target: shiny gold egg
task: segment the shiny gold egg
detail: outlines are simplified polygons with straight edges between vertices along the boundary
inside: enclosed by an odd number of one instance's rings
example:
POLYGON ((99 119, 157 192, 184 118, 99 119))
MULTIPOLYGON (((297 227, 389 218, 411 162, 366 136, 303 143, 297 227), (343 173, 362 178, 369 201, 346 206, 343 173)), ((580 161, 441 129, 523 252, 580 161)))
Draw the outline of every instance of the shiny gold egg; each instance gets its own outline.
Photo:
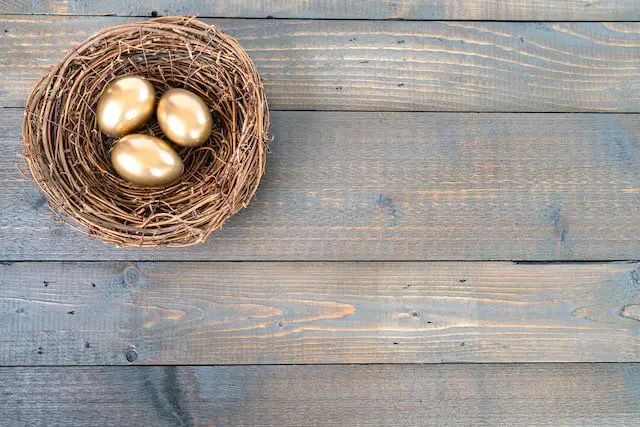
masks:
POLYGON ((136 76, 125 76, 115 80, 108 85, 99 99, 97 110, 97 118, 99 129, 105 134, 112 137, 120 137, 138 129, 148 121, 153 115, 155 103, 155 90, 148 80, 136 76))
POLYGON ((191 147, 200 145, 206 141, 211 134, 212 128, 212 118, 210 110, 202 99, 197 95, 187 90, 174 88, 167 91, 161 98, 158 104, 157 113, 157 118, 162 130, 167 138, 179 145, 191 147))
POLYGON ((161 139, 153 136, 141 134, 131 134, 123 137, 117 141, 111 152, 111 161, 117 173, 126 180, 132 183, 147 187, 165 186, 174 182, 182 176, 184 169, 183 163, 179 155, 168 143, 161 139))

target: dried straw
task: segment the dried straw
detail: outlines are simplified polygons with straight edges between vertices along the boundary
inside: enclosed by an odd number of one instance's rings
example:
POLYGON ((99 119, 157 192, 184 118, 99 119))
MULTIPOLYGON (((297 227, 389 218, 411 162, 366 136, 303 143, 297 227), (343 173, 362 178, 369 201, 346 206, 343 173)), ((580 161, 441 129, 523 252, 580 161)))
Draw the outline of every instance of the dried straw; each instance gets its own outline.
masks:
MULTIPOLYGON (((247 205, 254 194, 264 172, 268 142, 269 114, 262 83, 252 62, 238 42, 215 28, 191 17, 163 17, 143 22, 128 23, 102 30, 73 49, 38 82, 28 98, 23 129, 25 155, 33 178, 47 196, 52 207, 78 222, 85 233, 120 246, 187 246, 202 242, 231 216, 247 205), (213 110, 216 123, 212 136, 202 147, 178 149, 185 165, 185 175, 176 183, 164 188, 142 188, 126 182, 117 175, 110 164, 109 151, 115 141, 98 132, 95 111, 99 96, 110 81, 123 75, 139 75, 151 80, 159 97, 169 88, 185 88, 200 95, 213 110)), ((142 132, 162 137, 162 132, 154 118, 142 132)))

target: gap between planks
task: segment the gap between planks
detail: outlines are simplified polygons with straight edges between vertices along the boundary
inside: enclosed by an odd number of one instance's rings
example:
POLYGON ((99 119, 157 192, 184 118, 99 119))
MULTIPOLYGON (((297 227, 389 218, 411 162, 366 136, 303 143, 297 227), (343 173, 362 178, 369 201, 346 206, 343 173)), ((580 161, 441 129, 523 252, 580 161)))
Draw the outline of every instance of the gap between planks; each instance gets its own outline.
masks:
MULTIPOLYGON (((617 20, 599 19, 588 20, 580 19, 575 20, 567 19, 527 19, 523 20, 495 19, 451 19, 441 18, 427 19, 381 18, 316 18, 294 17, 276 17, 272 16, 256 17, 213 15, 194 14, 192 15, 177 15, 180 16, 194 16, 198 19, 223 20, 271 21, 316 21, 339 22, 359 22, 363 21, 370 22, 469 22, 496 23, 520 23, 524 24, 539 23, 573 23, 577 24, 592 23, 610 24, 619 23, 635 23, 640 22, 640 19, 629 19, 629 18, 617 20)), ((0 16, 51 17, 88 18, 130 18, 151 19, 159 17, 174 16, 169 14, 161 15, 142 14, 138 15, 110 13, 98 14, 66 14, 44 13, 13 13, 0 10, 0 16)))

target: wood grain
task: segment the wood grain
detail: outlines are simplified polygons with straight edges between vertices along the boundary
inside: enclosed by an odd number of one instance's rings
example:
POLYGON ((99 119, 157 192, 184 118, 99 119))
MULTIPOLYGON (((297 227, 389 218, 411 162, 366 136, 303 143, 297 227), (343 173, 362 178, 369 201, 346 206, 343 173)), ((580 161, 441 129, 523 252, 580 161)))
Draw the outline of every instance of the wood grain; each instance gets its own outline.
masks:
POLYGON ((551 264, 475 263, 349 263, 227 263, 23 262, 0 265, 0 365, 209 364, 509 362, 539 361, 598 362, 640 362, 640 338, 637 333, 640 322, 640 276, 637 263, 551 264))
POLYGON ((93 425, 109 426, 136 425, 172 426, 177 425, 286 425, 307 426, 330 425, 428 425, 446 426, 479 425, 539 426, 577 425, 584 426, 635 425, 640 417, 640 364, 523 364, 505 365, 260 366, 89 368, 0 368, 1 418, 10 425, 40 425, 44 426, 93 425))
POLYGON ((615 260, 640 259, 640 122, 637 115, 555 114, 364 113, 274 112, 272 132, 275 136, 268 159, 267 172, 253 203, 234 217, 208 243, 186 249, 147 250, 115 248, 81 234, 55 219, 39 189, 19 172, 27 169, 20 156, 22 110, 0 109, 0 233, 0 260, 183 260, 615 260))
MULTIPOLYGON (((277 110, 470 111, 555 112, 595 111, 608 112, 640 112, 640 23, 557 23, 341 21, 251 20, 207 19, 238 39, 245 46, 265 81, 270 105, 277 110)), ((124 22, 128 18, 104 17, 0 16, 0 87, 0 106, 24 106, 27 93, 37 79, 69 49, 98 29, 124 22)))
POLYGON ((124 16, 180 15, 196 14, 202 17, 209 16, 239 18, 263 18, 268 17, 285 18, 330 19, 464 20, 538 21, 542 20, 575 21, 629 21, 640 20, 640 4, 635 0, 610 0, 588 1, 562 0, 530 0, 524 1, 502 0, 466 0, 462 2, 454 0, 406 0, 384 1, 360 0, 343 1, 339 0, 317 1, 293 0, 245 0, 223 1, 193 0, 179 2, 167 0, 142 0, 134 2, 119 0, 102 1, 94 0, 59 0, 34 2, 29 0, 0 0, 0 13, 23 14, 88 15, 114 14, 124 16))

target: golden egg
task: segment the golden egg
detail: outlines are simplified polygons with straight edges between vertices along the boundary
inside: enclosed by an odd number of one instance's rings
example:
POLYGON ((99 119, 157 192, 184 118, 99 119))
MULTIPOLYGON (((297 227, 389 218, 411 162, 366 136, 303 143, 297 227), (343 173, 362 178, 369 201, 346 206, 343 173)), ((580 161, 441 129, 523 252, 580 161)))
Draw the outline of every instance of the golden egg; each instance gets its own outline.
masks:
POLYGON ((206 141, 211 134, 212 128, 212 117, 209 109, 203 100, 197 95, 189 91, 182 89, 169 89, 161 98, 158 104, 157 113, 157 119, 166 137, 177 144, 191 147, 200 145, 206 141))
POLYGON ((159 138, 153 136, 141 134, 129 134, 117 141, 111 152, 111 161, 118 174, 123 178, 132 183, 147 187, 165 186, 174 182, 182 176, 185 167, 180 157, 170 144, 159 138))
POLYGON ((155 103, 155 90, 148 80, 136 76, 125 76, 115 80, 108 85, 99 99, 97 110, 97 119, 99 128, 104 134, 114 137, 120 137, 138 129, 148 121, 153 115, 155 103))

